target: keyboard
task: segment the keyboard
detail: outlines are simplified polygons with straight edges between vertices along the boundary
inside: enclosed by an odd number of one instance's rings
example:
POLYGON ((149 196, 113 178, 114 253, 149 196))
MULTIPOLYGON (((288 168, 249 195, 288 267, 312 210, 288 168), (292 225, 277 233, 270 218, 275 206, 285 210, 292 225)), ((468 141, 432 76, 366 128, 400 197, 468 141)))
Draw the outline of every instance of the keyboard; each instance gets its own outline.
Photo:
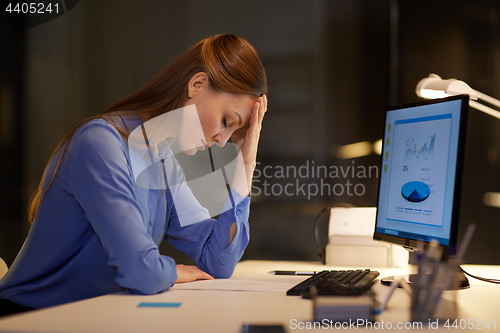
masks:
POLYGON ((370 288, 374 281, 380 274, 378 271, 367 269, 359 269, 355 270, 326 270, 317 273, 296 285, 287 291, 287 295, 292 296, 298 296, 309 297, 311 286, 314 286, 315 290, 314 292, 320 295, 362 295, 370 288))

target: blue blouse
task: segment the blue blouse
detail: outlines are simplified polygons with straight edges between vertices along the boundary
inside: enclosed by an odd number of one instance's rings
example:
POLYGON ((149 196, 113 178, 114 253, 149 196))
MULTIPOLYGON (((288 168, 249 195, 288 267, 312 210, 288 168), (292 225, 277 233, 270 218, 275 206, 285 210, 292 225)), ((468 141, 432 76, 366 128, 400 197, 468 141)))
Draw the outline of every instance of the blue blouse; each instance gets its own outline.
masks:
MULTIPOLYGON (((0 297, 22 305, 40 308, 126 290, 139 294, 155 294, 169 289, 177 278, 175 262, 172 258, 159 254, 158 246, 163 238, 196 262, 199 268, 215 277, 226 278, 231 276, 249 241, 249 229, 248 222, 250 198, 243 198, 231 188, 228 199, 218 220, 211 219, 208 211, 199 204, 184 180, 182 169, 175 159, 170 157, 164 168, 168 179, 176 179, 175 183, 182 185, 163 189, 147 189, 137 185, 134 177, 127 145, 113 125, 102 119, 96 119, 85 124, 78 129, 69 146, 69 154, 65 154, 52 185, 40 205, 34 223, 20 252, 7 273, 0 282, 0 297), (185 225, 180 223, 179 216, 188 214, 201 222, 185 225), (229 246, 229 230, 232 222, 236 222, 237 233, 229 246)), ((124 119, 116 117, 111 121, 130 130, 143 123, 140 119, 124 119)), ((60 155, 56 155, 47 168, 42 193, 47 188, 60 155)))

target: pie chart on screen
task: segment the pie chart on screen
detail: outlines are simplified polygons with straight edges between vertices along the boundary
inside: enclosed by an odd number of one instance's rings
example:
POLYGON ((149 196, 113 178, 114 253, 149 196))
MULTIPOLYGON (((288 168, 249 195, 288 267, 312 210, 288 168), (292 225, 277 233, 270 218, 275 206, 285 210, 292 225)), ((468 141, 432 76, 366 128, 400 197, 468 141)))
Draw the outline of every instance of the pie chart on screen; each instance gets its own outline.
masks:
POLYGON ((417 203, 425 201, 429 197, 430 193, 430 189, 428 185, 422 182, 418 181, 412 181, 404 184, 401 189, 401 193, 404 199, 408 201, 413 203, 417 203))

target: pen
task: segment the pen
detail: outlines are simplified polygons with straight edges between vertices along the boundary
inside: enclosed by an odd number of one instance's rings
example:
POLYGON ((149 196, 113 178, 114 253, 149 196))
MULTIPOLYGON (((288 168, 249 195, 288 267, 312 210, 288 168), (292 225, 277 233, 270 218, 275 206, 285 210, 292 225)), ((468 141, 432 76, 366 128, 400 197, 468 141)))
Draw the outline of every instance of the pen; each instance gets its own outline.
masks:
POLYGON ((283 271, 277 270, 276 271, 272 271, 268 272, 271 273, 275 275, 312 275, 316 274, 316 271, 311 272, 299 271, 283 271))

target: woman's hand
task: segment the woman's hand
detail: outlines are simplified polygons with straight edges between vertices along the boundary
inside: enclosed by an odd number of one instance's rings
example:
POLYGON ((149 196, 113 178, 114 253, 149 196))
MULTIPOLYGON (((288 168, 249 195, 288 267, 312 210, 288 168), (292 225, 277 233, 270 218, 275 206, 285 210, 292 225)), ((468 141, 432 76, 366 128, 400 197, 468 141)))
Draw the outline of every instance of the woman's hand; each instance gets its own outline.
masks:
POLYGON ((252 113, 248 124, 244 127, 234 132, 231 137, 231 141, 239 146, 241 150, 240 151, 244 166, 246 177, 246 181, 247 191, 243 191, 241 186, 232 186, 242 195, 248 194, 250 190, 253 176, 253 172, 256 166, 256 161, 257 149, 264 115, 267 110, 268 99, 266 95, 262 95, 253 106, 252 113))
POLYGON ((199 269, 198 267, 194 266, 186 266, 181 264, 177 264, 179 265, 176 265, 177 271, 177 280, 174 282, 176 283, 191 282, 197 280, 213 280, 214 278, 210 275, 199 269))
POLYGON ((267 110, 267 95, 262 95, 253 106, 252 113, 248 124, 244 127, 234 132, 231 137, 231 141, 240 147, 245 166, 252 166, 255 168, 257 149, 260 133, 262 126, 262 122, 264 115, 267 110))

